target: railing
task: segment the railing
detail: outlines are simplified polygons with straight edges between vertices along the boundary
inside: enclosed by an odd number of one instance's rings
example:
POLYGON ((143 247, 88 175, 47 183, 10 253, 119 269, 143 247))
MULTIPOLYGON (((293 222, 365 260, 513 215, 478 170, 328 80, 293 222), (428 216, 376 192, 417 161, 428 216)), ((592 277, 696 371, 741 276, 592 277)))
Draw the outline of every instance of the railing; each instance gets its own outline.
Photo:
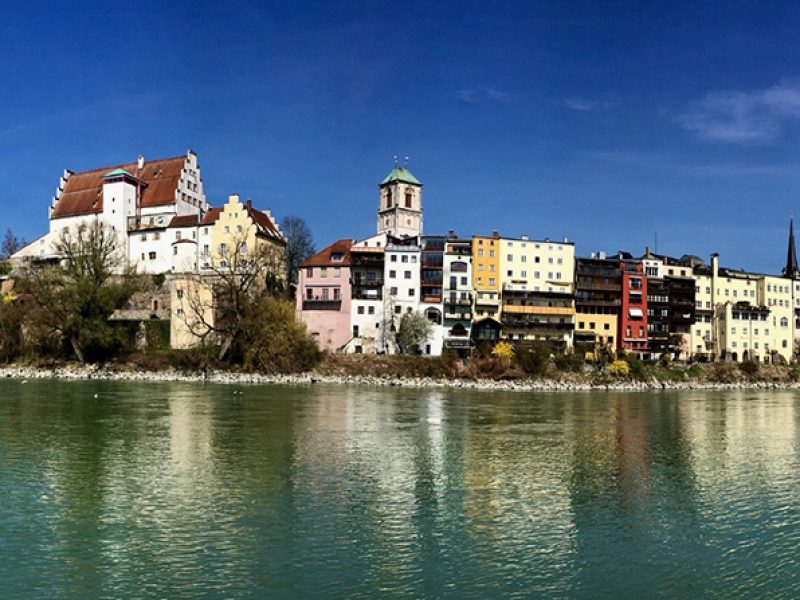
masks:
POLYGON ((368 279, 360 278, 351 278, 350 281, 351 285, 355 286, 368 287, 381 287, 385 284, 383 278, 368 279))
POLYGON ((445 311, 444 316, 446 319, 457 320, 472 320, 472 312, 459 312, 445 311))
POLYGON ((337 311, 341 309, 341 300, 328 300, 304 299, 302 305, 302 310, 320 310, 337 311))
POLYGON ((605 284, 607 283, 587 282, 578 280, 576 283, 576 289, 583 290, 612 291, 620 292, 622 288, 619 282, 615 284, 611 283, 605 284))
POLYGON ((379 290, 377 294, 367 294, 360 291, 354 290, 352 293, 352 299, 361 300, 382 300, 383 298, 382 290, 379 290))
POLYGON ((444 303, 450 305, 469 306, 473 303, 471 297, 463 298, 455 298, 447 296, 444 299, 444 303))
POLYGON ((621 300, 609 300, 587 299, 576 298, 575 302, 576 306, 600 306, 617 307, 621 306, 621 300))

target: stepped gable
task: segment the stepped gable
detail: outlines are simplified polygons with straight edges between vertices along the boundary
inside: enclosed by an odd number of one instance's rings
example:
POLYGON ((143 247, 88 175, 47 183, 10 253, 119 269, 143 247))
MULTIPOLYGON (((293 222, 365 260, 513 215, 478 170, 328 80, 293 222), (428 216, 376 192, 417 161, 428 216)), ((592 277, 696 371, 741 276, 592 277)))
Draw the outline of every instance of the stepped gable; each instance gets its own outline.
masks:
MULTIPOLYGON (((61 218, 103 212, 103 178, 108 173, 120 169, 137 176, 137 162, 133 162, 70 174, 61 195, 53 209, 52 218, 61 218)), ((142 207, 150 207, 171 204, 176 201, 176 191, 186 159, 185 154, 177 157, 146 161, 140 176, 142 183, 142 207)))

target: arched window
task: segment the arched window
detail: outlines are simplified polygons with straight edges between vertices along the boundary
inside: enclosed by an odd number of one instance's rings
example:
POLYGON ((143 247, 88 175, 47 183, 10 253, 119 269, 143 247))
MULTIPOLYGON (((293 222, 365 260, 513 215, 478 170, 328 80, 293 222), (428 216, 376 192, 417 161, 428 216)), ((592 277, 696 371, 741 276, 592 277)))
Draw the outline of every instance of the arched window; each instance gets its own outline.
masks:
POLYGON ((413 192, 410 190, 406 190, 405 195, 405 207, 407 208, 411 208, 412 206, 413 192))
POLYGON ((386 208, 391 208, 392 206, 392 191, 389 187, 386 190, 386 208))
POLYGON ((438 309, 434 308, 428 308, 425 313, 425 315, 430 322, 439 326, 442 322, 442 317, 441 313, 438 309))

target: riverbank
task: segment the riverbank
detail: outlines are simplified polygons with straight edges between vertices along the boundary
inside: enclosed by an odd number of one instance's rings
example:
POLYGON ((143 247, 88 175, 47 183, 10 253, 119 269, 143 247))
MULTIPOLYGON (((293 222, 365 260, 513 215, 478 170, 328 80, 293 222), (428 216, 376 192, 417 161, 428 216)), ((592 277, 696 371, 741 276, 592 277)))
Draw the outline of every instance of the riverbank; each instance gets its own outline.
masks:
POLYGON ((404 377, 365 375, 336 375, 313 373, 278 375, 224 371, 192 372, 169 370, 162 371, 122 370, 88 365, 61 365, 53 367, 15 366, 0 368, 0 378, 12 378, 24 382, 30 379, 81 380, 97 380, 143 382, 182 382, 228 384, 267 384, 304 385, 323 384, 402 387, 409 388, 460 388, 491 391, 638 391, 661 390, 721 390, 744 389, 800 389, 800 382, 787 380, 749 380, 726 382, 719 382, 696 380, 661 380, 654 378, 646 380, 591 381, 575 374, 569 379, 528 379, 499 381, 487 379, 472 380, 456 378, 404 377))

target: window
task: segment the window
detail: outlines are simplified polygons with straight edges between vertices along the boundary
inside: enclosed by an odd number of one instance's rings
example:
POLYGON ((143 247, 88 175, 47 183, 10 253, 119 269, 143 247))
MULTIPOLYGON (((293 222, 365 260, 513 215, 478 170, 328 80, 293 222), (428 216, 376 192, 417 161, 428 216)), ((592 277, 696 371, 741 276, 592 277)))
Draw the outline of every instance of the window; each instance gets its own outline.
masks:
POLYGON ((141 234, 140 238, 142 242, 143 241, 147 241, 147 234, 141 234))
POLYGON ((177 289, 176 292, 176 297, 179 299, 183 299, 184 295, 184 293, 183 289, 177 289))
POLYGON ((246 255, 248 251, 246 242, 243 242, 240 246, 240 254, 246 255))
POLYGON ((507 256, 507 260, 510 262, 513 261, 513 256, 512 254, 508 254, 507 256))
POLYGON ((390 256, 390 262, 397 262, 397 255, 393 254, 391 255, 390 256))
POLYGON ((227 253, 227 244, 225 243, 220 243, 218 253, 221 255, 223 255, 227 253))
POLYGON ((182 239, 181 238, 181 233, 180 231, 176 231, 175 235, 175 239, 178 240, 182 239))
POLYGON ((327 267, 321 267, 320 270, 320 277, 323 278, 327 278, 327 267))
POLYGON ((489 257, 494 257, 495 255, 495 251, 493 250, 489 250, 489 257))
POLYGON ((340 288, 334 288, 333 291, 333 299, 339 301, 337 300, 341 300, 341 292, 340 288))
POLYGON ((398 305, 399 306, 395 306, 395 311, 394 309, 395 314, 400 314, 402 310, 402 307, 398 305))
POLYGON ((415 297, 415 288, 410 288, 409 291, 409 297, 415 297))
POLYGON ((394 270, 390 270, 389 273, 389 278, 396 278, 396 271, 394 270))
POLYGON ((241 224, 240 224, 236 226, 237 228, 237 232, 240 232, 240 234, 243 230, 243 228, 241 224))
POLYGON ((489 284, 490 286, 494 286, 496 281, 495 278, 489 278, 489 284))
POLYGON ((341 277, 341 268, 337 267, 335 268, 334 269, 334 277, 337 277, 335 278, 341 277))
POLYGON ((412 206, 412 201, 413 195, 411 191, 408 189, 405 193, 405 207, 407 208, 411 208, 412 206))
POLYGON ((408 263, 408 255, 402 255, 401 260, 401 262, 406 263, 408 263))
POLYGON ((182 318, 184 315, 184 311, 182 308, 178 308, 176 312, 176 315, 180 318, 182 318))
POLYGON ((373 306, 369 306, 368 309, 368 314, 373 315, 374 315, 375 311, 375 307, 373 306))
POLYGON ((396 287, 391 287, 390 290, 390 295, 392 296, 396 296, 398 292, 398 288, 396 287))
POLYGON ((357 309, 357 314, 361 315, 365 314, 364 310, 364 306, 358 306, 357 309))
MULTIPOLYGON (((306 276, 310 278, 311 277, 313 277, 313 269, 312 267, 308 267, 307 269, 306 267, 306 276)), ((208 247, 209 246, 205 246, 206 250, 208 247)))
POLYGON ((150 252, 149 253, 149 259, 151 260, 155 260, 157 255, 156 256, 156 252, 152 251, 150 252))
POLYGON ((411 279, 411 271, 407 270, 408 271, 404 271, 404 279, 408 280, 411 279))
POLYGON ((225 225, 224 228, 224 232, 226 233, 230 233, 230 227, 227 225, 225 225))
POLYGON ((158 240, 160 239, 160 234, 159 232, 155 232, 153 235, 153 239, 157 241, 158 240))
POLYGON ((484 255, 484 251, 481 247, 480 249, 479 247, 477 256, 482 257, 484 255))

